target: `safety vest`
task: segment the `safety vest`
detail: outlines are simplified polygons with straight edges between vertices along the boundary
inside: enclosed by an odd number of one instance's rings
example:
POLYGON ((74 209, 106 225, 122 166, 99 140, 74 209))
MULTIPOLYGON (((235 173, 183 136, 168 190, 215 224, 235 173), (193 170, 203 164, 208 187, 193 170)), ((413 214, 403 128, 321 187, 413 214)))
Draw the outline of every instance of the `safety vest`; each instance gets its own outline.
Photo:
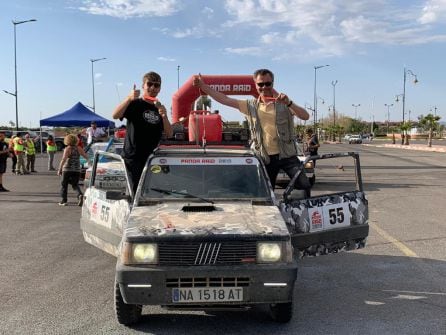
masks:
POLYGON ((34 142, 31 140, 27 140, 26 143, 26 151, 27 155, 35 155, 36 150, 35 149, 34 142))
POLYGON ((19 137, 15 137, 13 143, 14 141, 14 151, 18 152, 22 152, 24 151, 23 140, 19 137))
POLYGON ((47 152, 55 152, 57 151, 57 147, 56 145, 53 141, 49 140, 47 142, 47 152))

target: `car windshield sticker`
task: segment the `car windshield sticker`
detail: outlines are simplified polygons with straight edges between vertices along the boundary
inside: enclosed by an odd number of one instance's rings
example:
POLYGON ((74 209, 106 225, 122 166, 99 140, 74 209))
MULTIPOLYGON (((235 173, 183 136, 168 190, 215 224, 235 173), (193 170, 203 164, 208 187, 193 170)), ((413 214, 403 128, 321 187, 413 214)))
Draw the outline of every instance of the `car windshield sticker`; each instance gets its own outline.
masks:
POLYGON ((160 173, 161 171, 161 167, 158 165, 152 165, 150 169, 152 173, 160 173))
MULTIPOLYGON (((161 158, 157 157, 151 161, 152 167, 151 169, 159 164, 160 165, 257 165, 258 161, 250 157, 215 157, 217 158, 209 157, 165 157, 161 158)), ((157 172, 151 171, 155 173, 157 172)))

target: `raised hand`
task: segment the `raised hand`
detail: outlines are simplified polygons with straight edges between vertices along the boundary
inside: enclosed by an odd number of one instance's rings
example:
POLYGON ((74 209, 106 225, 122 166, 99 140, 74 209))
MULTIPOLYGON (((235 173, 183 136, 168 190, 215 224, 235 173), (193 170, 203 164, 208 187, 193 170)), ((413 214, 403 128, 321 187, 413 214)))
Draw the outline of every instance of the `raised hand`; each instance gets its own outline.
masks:
POLYGON ((138 89, 136 89, 136 84, 134 84, 133 88, 130 92, 128 96, 129 99, 132 100, 138 99, 140 97, 141 91, 138 89))

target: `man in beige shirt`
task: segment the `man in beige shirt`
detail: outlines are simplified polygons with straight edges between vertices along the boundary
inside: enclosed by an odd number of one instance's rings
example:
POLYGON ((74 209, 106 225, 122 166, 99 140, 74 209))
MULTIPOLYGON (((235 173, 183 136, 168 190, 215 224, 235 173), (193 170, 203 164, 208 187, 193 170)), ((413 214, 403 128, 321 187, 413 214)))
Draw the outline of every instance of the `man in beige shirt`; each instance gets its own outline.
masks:
MULTIPOLYGON (((269 178, 274 189, 277 175, 281 169, 291 178, 295 175, 301 164, 297 156, 297 150, 294 143, 294 126, 293 117, 296 116, 303 120, 309 120, 309 115, 306 110, 296 104, 284 93, 279 93, 274 90, 274 75, 269 69, 260 69, 255 71, 253 77, 259 97, 252 100, 240 100, 229 97, 224 94, 213 89, 203 81, 200 75, 194 77, 193 85, 201 89, 202 92, 210 96, 220 103, 237 109, 246 116, 250 125, 252 135, 254 142, 254 148, 264 160, 269 178)), ((300 189, 305 189, 309 197, 310 184, 304 173, 301 173, 294 187, 300 189)))

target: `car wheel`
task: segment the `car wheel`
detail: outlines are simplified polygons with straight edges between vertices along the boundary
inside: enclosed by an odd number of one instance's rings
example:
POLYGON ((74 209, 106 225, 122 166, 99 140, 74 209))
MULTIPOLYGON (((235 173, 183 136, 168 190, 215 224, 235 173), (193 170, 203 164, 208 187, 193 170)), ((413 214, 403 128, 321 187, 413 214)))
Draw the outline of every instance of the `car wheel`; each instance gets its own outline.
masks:
POLYGON ((309 180, 312 187, 315 183, 316 179, 316 175, 314 173, 313 176, 309 178, 309 180))
POLYGON ((293 303, 291 302, 287 302, 289 303, 284 303, 270 304, 270 313, 273 320, 280 323, 286 323, 290 321, 292 317, 293 313, 293 303))
POLYGON ((120 324, 127 325, 131 325, 136 323, 140 320, 142 312, 142 305, 136 305, 126 304, 123 299, 120 290, 119 285, 115 278, 115 291, 114 296, 115 314, 117 319, 120 324))

